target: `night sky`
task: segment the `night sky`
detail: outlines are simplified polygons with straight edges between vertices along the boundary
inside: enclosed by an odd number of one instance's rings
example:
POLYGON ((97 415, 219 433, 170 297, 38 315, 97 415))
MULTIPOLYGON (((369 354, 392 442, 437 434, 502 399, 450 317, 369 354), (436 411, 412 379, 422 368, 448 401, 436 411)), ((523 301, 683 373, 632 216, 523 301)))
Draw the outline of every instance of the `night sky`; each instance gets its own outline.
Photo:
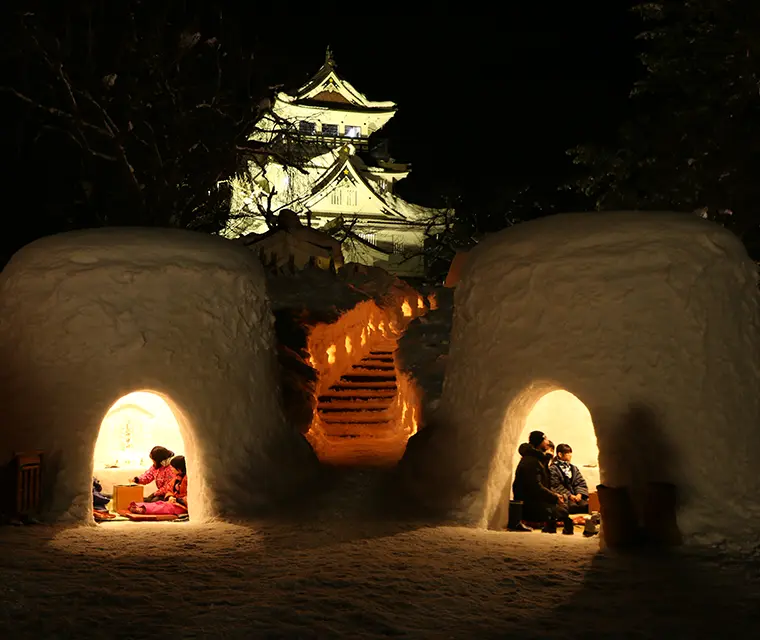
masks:
POLYGON ((640 72, 634 37, 640 28, 626 1, 600 1, 555 3, 537 2, 497 11, 466 16, 429 11, 424 15, 406 15, 394 4, 389 11, 378 9, 372 17, 343 15, 341 27, 329 27, 329 6, 320 7, 319 16, 290 24, 286 40, 279 30, 253 30, 251 37, 259 60, 257 84, 299 86, 322 65, 326 45, 331 44, 340 73, 372 100, 395 100, 400 110, 382 132, 389 138, 393 157, 413 164, 413 174, 399 187, 404 195, 423 204, 435 204, 436 197, 445 192, 495 194, 507 187, 530 185, 540 191, 553 191, 572 174, 572 165, 564 150, 580 143, 609 139, 620 123, 632 84, 640 72))

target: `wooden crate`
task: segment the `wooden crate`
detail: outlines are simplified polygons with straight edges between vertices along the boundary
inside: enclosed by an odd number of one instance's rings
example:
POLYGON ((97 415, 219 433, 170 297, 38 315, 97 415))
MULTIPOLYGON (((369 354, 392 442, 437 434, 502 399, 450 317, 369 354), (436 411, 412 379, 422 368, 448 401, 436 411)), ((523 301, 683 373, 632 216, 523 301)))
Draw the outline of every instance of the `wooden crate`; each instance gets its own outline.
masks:
POLYGON ((117 512, 127 510, 131 502, 139 502, 143 501, 143 485, 114 485, 113 490, 113 503, 112 510, 117 512))
POLYGON ((39 511, 41 501, 42 483, 42 451, 15 453, 15 510, 17 515, 26 516, 39 511))

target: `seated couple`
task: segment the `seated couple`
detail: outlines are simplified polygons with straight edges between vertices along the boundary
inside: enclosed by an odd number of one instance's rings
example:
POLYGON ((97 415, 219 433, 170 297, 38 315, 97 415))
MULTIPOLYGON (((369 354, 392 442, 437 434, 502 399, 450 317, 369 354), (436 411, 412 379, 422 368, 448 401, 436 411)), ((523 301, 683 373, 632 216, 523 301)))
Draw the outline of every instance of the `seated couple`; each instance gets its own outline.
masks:
POLYGON ((188 513, 187 498, 187 482, 186 461, 184 456, 174 456, 173 452, 161 446, 155 446, 149 454, 153 464, 145 473, 132 479, 137 484, 145 485, 155 481, 157 487, 156 491, 140 502, 132 502, 129 507, 130 512, 138 514, 167 515, 182 515, 188 513))
POLYGON ((546 523, 542 531, 555 534, 557 521, 563 522, 563 533, 569 535, 574 534, 573 523, 569 514, 588 513, 588 486, 578 467, 572 464, 572 448, 566 444, 562 444, 557 447, 557 457, 554 459, 554 446, 542 431, 532 431, 529 436, 529 441, 520 445, 519 450, 521 459, 515 472, 513 485, 514 503, 510 504, 509 530, 526 531, 531 530, 522 521, 546 523))

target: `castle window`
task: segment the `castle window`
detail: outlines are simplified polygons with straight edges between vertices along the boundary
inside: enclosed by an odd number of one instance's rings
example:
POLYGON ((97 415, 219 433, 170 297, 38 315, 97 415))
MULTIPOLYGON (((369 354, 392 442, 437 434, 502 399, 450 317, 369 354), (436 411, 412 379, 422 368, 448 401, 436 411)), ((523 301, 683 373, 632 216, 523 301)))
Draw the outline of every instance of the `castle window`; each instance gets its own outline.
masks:
POLYGON ((372 232, 357 232, 358 236, 367 242, 373 245, 376 245, 377 241, 376 237, 376 233, 372 232))
POLYGON ((356 138, 361 137, 361 126, 345 125, 345 136, 347 137, 356 138))
POLYGON ((299 121, 299 132, 304 135, 314 135, 316 128, 315 122, 303 121, 299 121))
POLYGON ((330 203, 335 206, 356 207, 358 203, 358 194, 356 188, 338 187, 331 192, 330 197, 330 203))
POLYGON ((322 134, 325 136, 338 136, 338 125, 334 124, 322 124, 322 134))

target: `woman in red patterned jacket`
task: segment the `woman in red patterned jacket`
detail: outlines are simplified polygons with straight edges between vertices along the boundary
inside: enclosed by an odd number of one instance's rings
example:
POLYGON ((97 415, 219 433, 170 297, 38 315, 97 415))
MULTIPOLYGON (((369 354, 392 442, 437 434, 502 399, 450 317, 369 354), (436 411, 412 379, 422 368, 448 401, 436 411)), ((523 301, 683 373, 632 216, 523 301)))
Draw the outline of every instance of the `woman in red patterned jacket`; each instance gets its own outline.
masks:
POLYGON ((164 499, 167 488, 173 485, 174 476, 176 475, 175 469, 170 466, 170 462, 174 455, 173 452, 161 446, 154 446, 149 455, 154 464, 141 475, 133 478, 132 481, 143 486, 155 481, 156 485, 156 491, 144 499, 145 502, 151 502, 164 499))
POLYGON ((171 486, 166 488, 164 498, 157 501, 132 502, 129 507, 130 512, 138 514, 171 515, 182 515, 188 513, 187 500, 187 485, 186 462, 184 456, 177 456, 171 460, 171 466, 175 473, 171 486))

